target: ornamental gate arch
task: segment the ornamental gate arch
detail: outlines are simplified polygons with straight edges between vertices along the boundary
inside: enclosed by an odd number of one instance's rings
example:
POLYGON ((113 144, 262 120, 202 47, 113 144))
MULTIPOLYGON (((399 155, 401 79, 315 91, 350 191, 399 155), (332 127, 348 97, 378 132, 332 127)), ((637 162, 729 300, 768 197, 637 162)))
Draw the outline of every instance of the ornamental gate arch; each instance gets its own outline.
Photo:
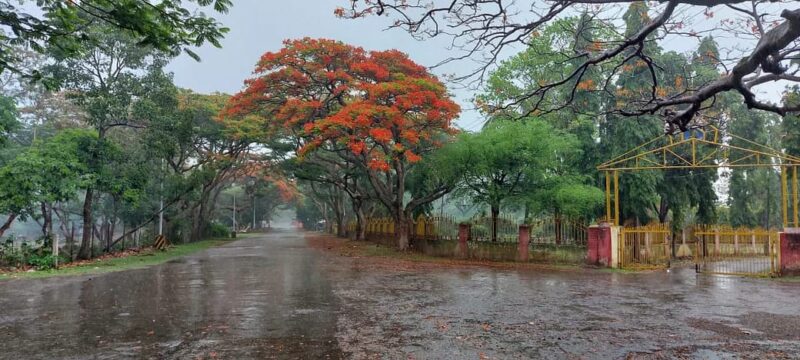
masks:
MULTIPOLYGON (((742 168, 771 168, 780 170, 781 184, 781 207, 783 228, 800 227, 798 180, 799 158, 733 134, 725 134, 724 139, 718 127, 710 125, 676 134, 665 134, 644 143, 596 167, 605 174, 605 203, 606 221, 620 228, 618 232, 617 258, 620 267, 669 267, 671 240, 669 227, 663 224, 653 224, 642 227, 621 227, 619 195, 619 173, 649 170, 742 168), (740 145, 730 145, 734 141, 740 145)), ((705 225, 694 230, 699 239, 693 250, 697 271, 726 274, 771 275, 776 274, 779 260, 779 232, 767 229, 733 229, 715 225, 705 225)))

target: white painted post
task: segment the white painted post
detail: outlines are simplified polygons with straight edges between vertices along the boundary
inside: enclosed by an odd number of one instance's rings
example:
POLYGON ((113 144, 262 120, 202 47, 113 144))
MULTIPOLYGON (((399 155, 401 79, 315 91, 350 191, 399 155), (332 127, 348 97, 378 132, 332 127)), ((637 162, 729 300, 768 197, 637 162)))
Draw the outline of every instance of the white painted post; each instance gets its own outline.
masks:
POLYGON ((54 266, 57 270, 59 263, 58 265, 59 247, 59 238, 57 233, 52 235, 52 243, 53 249, 52 247, 52 252, 54 260, 54 266))

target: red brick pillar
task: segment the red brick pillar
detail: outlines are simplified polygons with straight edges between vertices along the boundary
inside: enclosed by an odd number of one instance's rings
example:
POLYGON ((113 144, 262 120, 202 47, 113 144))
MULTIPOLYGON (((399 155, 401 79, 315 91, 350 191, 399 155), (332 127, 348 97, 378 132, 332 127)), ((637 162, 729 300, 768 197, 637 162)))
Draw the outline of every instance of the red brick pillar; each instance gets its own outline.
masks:
POLYGON ((612 265, 611 238, 611 228, 606 224, 602 224, 589 227, 587 243, 588 247, 587 264, 605 267, 609 267, 612 265))
POLYGON ((518 261, 527 262, 529 259, 529 252, 530 230, 530 226, 525 224, 519 226, 518 251, 518 261))
POLYGON ((790 276, 800 275, 800 232, 790 231, 786 232, 780 233, 780 262, 779 267, 780 275, 785 276, 789 275, 790 276))
POLYGON ((459 224, 458 239, 458 256, 461 258, 468 258, 468 247, 467 242, 470 236, 470 232, 471 226, 468 222, 459 224))

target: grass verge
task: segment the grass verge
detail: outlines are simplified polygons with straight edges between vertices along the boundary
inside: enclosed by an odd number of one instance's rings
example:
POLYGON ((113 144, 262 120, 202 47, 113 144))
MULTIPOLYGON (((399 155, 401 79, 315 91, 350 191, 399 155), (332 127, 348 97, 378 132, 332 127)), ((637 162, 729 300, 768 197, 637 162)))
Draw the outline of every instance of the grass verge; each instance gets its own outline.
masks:
POLYGON ((89 261, 72 264, 68 264, 57 269, 41 270, 26 272, 16 272, 0 273, 0 281, 10 279, 43 278, 47 277, 92 274, 96 274, 133 269, 142 268, 163 263, 173 259, 234 241, 236 239, 216 238, 187 244, 175 245, 164 251, 160 251, 152 249, 146 249, 132 255, 119 257, 104 257, 89 261))

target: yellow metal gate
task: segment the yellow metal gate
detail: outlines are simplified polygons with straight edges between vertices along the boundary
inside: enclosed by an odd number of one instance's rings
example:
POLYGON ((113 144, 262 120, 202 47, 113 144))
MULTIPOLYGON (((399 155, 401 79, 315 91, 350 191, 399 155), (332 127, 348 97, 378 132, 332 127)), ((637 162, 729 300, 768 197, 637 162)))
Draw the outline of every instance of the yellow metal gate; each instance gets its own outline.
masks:
POLYGON ((733 228, 725 226, 702 226, 695 228, 696 246, 697 271, 705 273, 756 276, 768 276, 775 275, 778 271, 779 245, 779 232, 763 229, 733 228))
POLYGON ((671 242, 670 229, 668 224, 654 224, 638 227, 624 227, 620 230, 618 246, 618 256, 620 267, 629 269, 666 268, 670 266, 671 242))

